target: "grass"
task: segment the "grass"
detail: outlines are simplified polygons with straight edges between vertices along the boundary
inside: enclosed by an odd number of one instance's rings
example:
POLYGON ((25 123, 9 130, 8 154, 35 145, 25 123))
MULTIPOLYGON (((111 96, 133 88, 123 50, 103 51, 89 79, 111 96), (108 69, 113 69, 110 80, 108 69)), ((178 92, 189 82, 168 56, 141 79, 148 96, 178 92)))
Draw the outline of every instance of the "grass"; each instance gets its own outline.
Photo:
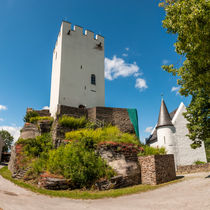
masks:
POLYGON ((40 188, 36 186, 25 182, 21 180, 17 180, 12 178, 11 176, 11 172, 9 171, 7 167, 4 167, 0 169, 0 175, 4 178, 23 188, 30 190, 33 192, 38 193, 45 195, 57 197, 63 197, 75 199, 95 199, 108 198, 112 197, 113 198, 125 195, 128 195, 136 193, 145 192, 147 191, 156 189, 170 184, 179 182, 180 181, 184 179, 178 179, 162 184, 153 186, 149 185, 135 185, 135 186, 118 189, 109 190, 105 191, 93 191, 87 190, 81 191, 83 190, 61 191, 48 190, 40 188))

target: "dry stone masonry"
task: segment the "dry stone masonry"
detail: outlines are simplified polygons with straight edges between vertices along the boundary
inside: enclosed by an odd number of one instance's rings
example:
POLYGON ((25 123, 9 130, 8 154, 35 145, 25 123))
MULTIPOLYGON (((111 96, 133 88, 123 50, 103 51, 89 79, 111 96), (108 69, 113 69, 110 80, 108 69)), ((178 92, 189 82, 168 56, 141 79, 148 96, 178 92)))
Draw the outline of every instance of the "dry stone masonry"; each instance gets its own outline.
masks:
POLYGON ((154 185, 159 184, 173 180, 176 178, 176 173, 175 168, 174 157, 171 153, 170 155, 159 155, 141 156, 139 157, 139 161, 141 169, 141 176, 142 184, 149 184, 154 185))

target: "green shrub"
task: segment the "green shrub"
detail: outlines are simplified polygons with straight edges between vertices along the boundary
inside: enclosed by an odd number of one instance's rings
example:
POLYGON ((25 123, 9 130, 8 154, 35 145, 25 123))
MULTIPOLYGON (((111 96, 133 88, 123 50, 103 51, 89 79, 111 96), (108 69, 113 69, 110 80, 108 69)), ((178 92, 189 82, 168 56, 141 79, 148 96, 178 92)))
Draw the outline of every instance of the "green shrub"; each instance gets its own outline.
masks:
POLYGON ((78 118, 70 117, 72 116, 63 115, 59 120, 59 124, 65 127, 71 128, 73 129, 84 128, 87 122, 86 118, 84 117, 78 118))
POLYGON ((34 116, 36 117, 31 117, 29 121, 31 123, 37 123, 38 121, 47 120, 51 122, 52 123, 54 119, 52 118, 54 117, 44 116, 40 117, 42 116, 34 116))
POLYGON ((143 148, 144 149, 143 152, 139 153, 138 156, 154 155, 161 155, 166 154, 166 151, 164 147, 158 148, 151 147, 147 145, 144 145, 143 148))
MULTIPOLYGON (((30 168, 29 169, 26 173, 25 178, 30 179, 36 179, 40 173, 44 172, 46 170, 47 164, 48 159, 46 159, 46 155, 44 158, 41 154, 41 157, 35 159, 34 158, 30 164, 30 168)), ((48 155, 47 156, 48 158, 48 155)))
POLYGON ((51 135, 48 133, 38 136, 34 139, 19 139, 17 142, 17 144, 22 144, 23 146, 23 151, 26 156, 35 157, 39 157, 44 151, 44 153, 48 153, 49 150, 52 149, 52 142, 51 135))
POLYGON ((50 151, 49 155, 48 168, 49 171, 54 174, 63 175, 65 178, 70 179, 74 186, 79 188, 84 187, 89 187, 93 185, 95 181, 101 178, 108 178, 113 177, 115 173, 111 168, 106 165, 105 161, 100 158, 95 152, 91 139, 83 137, 81 141, 75 141, 70 143, 65 146, 61 146, 55 150, 50 151))
POLYGON ((31 111, 27 112, 23 120, 25 121, 23 122, 30 122, 30 118, 39 116, 39 114, 35 111, 31 111))
POLYGON ((204 164, 207 163, 199 160, 198 160, 193 163, 196 165, 204 164))
POLYGON ((107 141, 111 141, 119 143, 123 143, 140 144, 139 140, 137 139, 135 135, 130 134, 126 133, 122 133, 117 127, 113 126, 107 126, 109 127, 100 128, 93 130, 95 129, 82 129, 66 133, 66 139, 71 140, 81 140, 83 137, 92 138, 93 140, 96 144, 99 143, 107 141))

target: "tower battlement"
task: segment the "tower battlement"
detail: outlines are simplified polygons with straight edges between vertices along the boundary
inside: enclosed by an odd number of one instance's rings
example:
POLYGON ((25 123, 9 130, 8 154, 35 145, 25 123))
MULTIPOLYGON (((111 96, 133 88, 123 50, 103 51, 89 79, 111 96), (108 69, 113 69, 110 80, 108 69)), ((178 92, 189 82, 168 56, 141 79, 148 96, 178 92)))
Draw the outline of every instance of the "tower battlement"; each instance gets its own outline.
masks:
POLYGON ((91 39, 98 41, 103 43, 104 41, 104 37, 100 35, 96 34, 92 31, 85 29, 82 27, 77 25, 73 25, 72 23, 65 21, 63 21, 61 27, 61 31, 63 28, 63 32, 65 32, 69 35, 71 36, 71 32, 73 33, 80 34, 80 35, 88 38, 91 39))

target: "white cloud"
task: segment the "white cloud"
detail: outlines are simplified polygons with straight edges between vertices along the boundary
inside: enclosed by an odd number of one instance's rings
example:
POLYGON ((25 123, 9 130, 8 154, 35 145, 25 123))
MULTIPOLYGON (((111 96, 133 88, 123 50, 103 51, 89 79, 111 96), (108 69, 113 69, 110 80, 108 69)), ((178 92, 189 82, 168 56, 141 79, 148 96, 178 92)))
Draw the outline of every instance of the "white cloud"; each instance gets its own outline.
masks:
POLYGON ((129 54, 123 53, 122 56, 127 57, 128 55, 129 54))
POLYGON ((131 64, 127 63, 121 58, 117 58, 115 54, 112 59, 106 58, 105 59, 105 78, 109 80, 113 80, 121 76, 123 77, 127 77, 139 72, 139 68, 137 64, 135 63, 131 64))
POLYGON ((0 121, 4 121, 4 119, 2 118, 0 118, 0 121))
POLYGON ((135 87, 141 91, 142 91, 147 88, 148 88, 147 83, 146 85, 146 80, 145 80, 141 78, 137 78, 136 81, 135 87))
POLYGON ((0 110, 7 110, 7 107, 3 105, 0 105, 0 110))
POLYGON ((142 72, 138 72, 134 74, 134 77, 137 77, 143 75, 143 73, 142 72))
POLYGON ((13 126, 0 126, 0 132, 1 130, 5 130, 8 131, 14 138, 15 143, 18 139, 20 135, 20 131, 21 127, 13 126))
POLYGON ((165 65, 167 65, 169 62, 169 60, 165 59, 163 61, 162 59, 162 64, 165 65))
POLYGON ((171 90, 171 92, 176 92, 176 96, 177 95, 180 93, 178 92, 180 88, 178 85, 177 87, 173 86, 171 90))
POLYGON ((127 47, 124 49, 127 51, 129 51, 129 48, 127 47))
POLYGON ((150 133, 153 131, 153 127, 147 127, 145 130, 145 132, 150 133))
POLYGON ((41 109, 45 110, 49 110, 49 106, 45 106, 41 109))

